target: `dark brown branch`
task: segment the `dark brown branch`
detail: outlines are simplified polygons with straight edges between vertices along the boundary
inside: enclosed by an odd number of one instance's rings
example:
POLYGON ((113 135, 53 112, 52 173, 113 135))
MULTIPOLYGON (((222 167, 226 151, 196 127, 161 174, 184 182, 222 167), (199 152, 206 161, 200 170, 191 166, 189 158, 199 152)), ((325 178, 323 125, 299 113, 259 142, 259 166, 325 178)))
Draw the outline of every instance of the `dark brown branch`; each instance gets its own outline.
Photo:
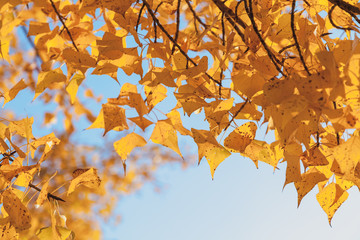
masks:
POLYGON ((332 18, 332 14, 334 10, 337 6, 338 5, 333 5, 330 10, 328 14, 329 18, 329 20, 332 26, 338 29, 346 31, 347 30, 353 30, 353 29, 348 27, 346 28, 336 25, 332 18))
POLYGON ((142 14, 143 8, 144 10, 145 5, 143 4, 140 9, 137 21, 136 26, 136 33, 138 30, 138 26, 139 28, 140 19, 142 14))
POLYGON ((196 13, 192 6, 191 5, 190 1, 189 0, 185 0, 189 8, 193 15, 194 19, 195 19, 206 29, 208 25, 205 24, 199 17, 196 13))
POLYGON ((230 121, 224 129, 225 132, 227 129, 238 115, 244 108, 245 106, 249 101, 249 99, 246 99, 242 106, 238 109, 232 117, 230 121))
POLYGON ((262 45, 266 51, 270 59, 271 60, 278 71, 279 72, 284 76, 286 76, 278 65, 278 63, 281 64, 271 51, 265 42, 260 33, 255 22, 252 6, 252 0, 249 0, 249 7, 246 0, 244 1, 245 5, 245 9, 250 20, 252 24, 252 26, 262 45))
POLYGON ((213 0, 213 3, 223 12, 228 16, 236 21, 236 23, 240 25, 242 28, 246 29, 247 26, 245 22, 238 18, 236 14, 221 1, 219 0, 213 0))
MULTIPOLYGON (((155 24, 156 23, 162 31, 168 38, 179 50, 182 55, 186 57, 187 60, 191 62, 194 66, 198 66, 197 65, 187 54, 179 45, 174 39, 166 30, 159 21, 156 17, 149 4, 146 0, 142 0, 145 5, 155 24)), ((220 82, 216 80, 211 76, 207 73, 205 73, 207 77, 209 77, 211 80, 220 85, 220 82)))
POLYGON ((64 28, 68 34, 74 47, 77 51, 78 53, 79 51, 71 34, 68 28, 63 20, 63 18, 59 12, 58 11, 53 1, 54 0, 50 0, 52 6, 55 12, 58 17, 64 28))
MULTIPOLYGON (((66 201, 61 198, 50 193, 47 193, 47 197, 48 199, 52 198, 52 199, 64 202, 66 201)), ((38 191, 39 192, 41 192, 41 189, 34 185, 30 183, 29 182, 29 187, 30 187, 38 191)))
POLYGON ((244 42, 245 42, 245 37, 243 33, 241 32, 239 28, 236 24, 238 24, 244 28, 244 29, 247 27, 245 23, 235 15, 235 14, 231 9, 224 5, 224 3, 218 0, 213 0, 214 4, 221 10, 221 12, 225 13, 226 17, 227 20, 244 42))
MULTIPOLYGON (((338 132, 336 130, 336 135, 337 145, 340 145, 340 136, 338 132)), ((336 104, 335 100, 334 102, 333 100, 333 106, 335 110, 337 109, 336 104)))
MULTIPOLYGON (((176 30, 174 38, 174 41, 177 42, 179 33, 180 23, 180 10, 181 0, 178 0, 178 3, 176 11, 176 30)), ((172 54, 174 53, 175 49, 175 45, 173 45, 172 50, 172 54)))
POLYGON ((279 51, 279 55, 280 54, 284 51, 290 48, 295 46, 295 44, 290 44, 292 45, 289 45, 283 48, 279 51))
POLYGON ((301 52, 300 46, 296 35, 295 26, 295 10, 296 0, 293 0, 292 2, 291 19, 291 27, 293 39, 294 39, 296 48, 299 54, 300 59, 303 66, 308 75, 311 76, 311 75, 303 57, 302 53, 301 52))
POLYGON ((360 10, 359 8, 348 3, 342 0, 327 0, 330 2, 339 7, 343 10, 349 13, 357 14, 358 15, 360 14, 360 10))

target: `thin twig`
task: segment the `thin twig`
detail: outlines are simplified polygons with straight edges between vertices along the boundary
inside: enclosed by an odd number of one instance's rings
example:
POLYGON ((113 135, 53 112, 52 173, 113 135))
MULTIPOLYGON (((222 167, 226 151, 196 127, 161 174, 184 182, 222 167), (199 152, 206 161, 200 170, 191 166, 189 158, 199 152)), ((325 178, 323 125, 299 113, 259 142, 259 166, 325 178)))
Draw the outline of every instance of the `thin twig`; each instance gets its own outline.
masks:
POLYGON ((73 45, 77 51, 78 53, 79 51, 70 32, 68 28, 63 20, 63 18, 59 12, 58 11, 53 1, 54 0, 50 0, 52 6, 59 19, 62 24, 64 28, 67 32, 71 40, 73 45))
MULTIPOLYGON (((179 45, 174 39, 166 30, 159 21, 156 17, 149 4, 146 0, 143 0, 143 2, 146 6, 147 9, 153 20, 162 31, 168 38, 179 50, 182 55, 186 57, 187 60, 191 62, 194 66, 198 66, 197 65, 187 54, 179 45)), ((220 85, 220 83, 219 81, 215 79, 207 73, 205 73, 207 77, 209 77, 211 80, 220 85)))
MULTIPOLYGON (((52 199, 64 202, 66 201, 61 198, 50 193, 47 193, 47 195, 48 199, 52 198, 52 199)), ((41 192, 41 189, 34 185, 30 183, 29 182, 29 187, 30 187, 38 191, 39 192, 41 192)))
POLYGON ((349 13, 350 12, 354 14, 360 15, 358 14, 360 14, 360 10, 359 8, 348 3, 342 0, 327 0, 330 2, 339 7, 343 10, 349 13))
MULTIPOLYGON (((174 42, 175 40, 177 43, 179 33, 180 23, 180 10, 181 0, 178 0, 178 3, 176 11, 176 30, 174 38, 174 42)), ((175 49, 175 45, 173 45, 172 50, 172 54, 174 53, 175 49)))
POLYGON ((352 28, 348 27, 345 28, 340 26, 336 25, 332 18, 332 14, 334 10, 337 6, 338 5, 333 5, 329 11, 328 16, 329 16, 329 20, 332 26, 338 29, 346 31, 347 30, 353 30, 352 28))
POLYGON ((142 14, 143 8, 144 10, 145 5, 143 4, 140 9, 137 21, 136 26, 136 33, 138 30, 138 26, 139 28, 140 19, 142 14))
POLYGON ((244 108, 245 106, 249 101, 248 97, 243 104, 235 113, 232 117, 230 121, 224 129, 225 132, 227 129, 238 115, 244 108))
POLYGON ((195 19, 206 29, 208 25, 205 24, 199 17, 196 13, 191 4, 189 0, 185 0, 187 4, 195 19))
POLYGON ((296 0, 293 0, 292 2, 291 19, 291 27, 293 39, 294 39, 296 48, 299 54, 300 59, 305 70, 310 77, 311 75, 303 57, 302 53, 301 52, 300 46, 296 35, 295 28, 295 10, 296 0))
POLYGON ((243 33, 242 33, 237 25, 238 24, 245 29, 248 26, 240 19, 239 19, 231 9, 224 5, 224 3, 218 0, 213 0, 214 4, 219 8, 222 13, 225 13, 226 17, 227 20, 244 42, 245 42, 245 37, 243 33))
POLYGON ((260 33, 255 21, 253 13, 252 4, 252 0, 249 0, 249 7, 246 0, 244 1, 245 5, 245 9, 250 20, 252 24, 252 26, 262 45, 266 51, 270 59, 271 60, 278 71, 279 72, 284 76, 286 76, 278 65, 278 63, 277 65, 278 60, 271 51, 265 42, 260 33))
POLYGON ((295 46, 295 44, 290 44, 292 45, 289 45, 281 49, 278 53, 280 54, 284 51, 290 48, 295 46))

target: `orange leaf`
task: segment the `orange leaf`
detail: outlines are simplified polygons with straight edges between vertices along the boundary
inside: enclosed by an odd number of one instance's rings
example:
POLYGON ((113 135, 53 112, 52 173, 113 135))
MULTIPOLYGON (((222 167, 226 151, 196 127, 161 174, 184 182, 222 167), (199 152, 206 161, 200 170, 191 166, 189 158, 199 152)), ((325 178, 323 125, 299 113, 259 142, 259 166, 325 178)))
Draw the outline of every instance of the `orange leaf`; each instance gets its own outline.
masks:
POLYGON ((8 214, 10 219, 10 223, 18 230, 25 230, 31 227, 31 216, 29 210, 25 207, 21 201, 11 189, 7 189, 2 193, 3 201, 3 206, 5 210, 8 214))
POLYGON ((67 195, 71 194, 75 189, 82 185, 83 185, 90 188, 98 188, 102 182, 97 174, 97 170, 95 168, 91 168, 89 169, 78 169, 73 172, 74 178, 70 183, 67 193, 67 195))
POLYGON ((224 146, 230 150, 232 152, 244 152, 247 146, 252 142, 255 137, 256 132, 257 128, 256 124, 252 122, 248 122, 244 124, 237 128, 226 137, 224 141, 224 146))
POLYGON ((129 134, 117 141, 113 144, 115 150, 119 155, 123 161, 124 163, 128 156, 135 147, 141 147, 145 145, 147 143, 145 139, 141 136, 135 133, 131 133, 129 134))
POLYGON ((331 221, 333 216, 337 210, 347 198, 349 194, 348 193, 348 192, 343 190, 338 184, 334 183, 331 183, 328 185, 317 194, 316 197, 320 205, 325 212, 328 216, 328 220, 330 225, 331 225, 331 221))
POLYGON ((157 122, 150 138, 153 142, 168 147, 173 150, 182 157, 182 155, 179 148, 178 143, 177 133, 174 127, 172 126, 171 121, 167 120, 161 120, 157 122))
POLYGON ((301 175, 301 181, 295 182, 294 184, 298 193, 298 206, 300 205, 301 201, 306 194, 312 190, 315 186, 317 184, 320 182, 325 181, 328 179, 324 174, 320 172, 315 168, 311 168, 310 170, 306 172, 301 175))
POLYGON ((193 136, 194 140, 198 147, 199 162, 199 164, 204 155, 207 160, 210 167, 211 175, 213 179, 214 177, 214 173, 219 164, 225 160, 225 159, 231 155, 232 154, 228 151, 218 143, 214 136, 212 135, 210 131, 202 130, 191 129, 193 136))

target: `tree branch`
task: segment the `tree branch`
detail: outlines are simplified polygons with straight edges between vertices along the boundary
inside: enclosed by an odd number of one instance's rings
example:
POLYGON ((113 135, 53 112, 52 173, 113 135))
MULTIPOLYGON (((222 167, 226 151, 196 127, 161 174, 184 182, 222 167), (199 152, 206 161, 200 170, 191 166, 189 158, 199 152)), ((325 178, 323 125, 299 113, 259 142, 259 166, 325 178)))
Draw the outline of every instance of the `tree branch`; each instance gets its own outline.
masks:
MULTIPOLYGON (((61 198, 57 196, 50 193, 47 193, 47 195, 48 199, 52 198, 52 199, 64 202, 66 201, 61 198)), ((29 187, 30 187, 38 191, 39 192, 41 192, 41 189, 34 185, 30 183, 29 182, 29 187)))
POLYGON ((296 35, 295 28, 295 20, 294 22, 295 14, 295 10, 296 0, 293 0, 292 2, 291 19, 291 25, 292 35, 294 39, 296 48, 299 54, 300 59, 305 70, 310 77, 311 75, 303 57, 302 53, 301 52, 300 46, 296 35))
POLYGON ((284 76, 286 76, 278 65, 278 63, 281 64, 271 51, 265 42, 260 33, 255 22, 252 7, 252 0, 249 0, 249 7, 246 0, 244 1, 245 5, 245 9, 250 20, 252 24, 252 26, 260 41, 264 48, 268 54, 269 57, 278 71, 279 72, 284 76))
MULTIPOLYGON (((156 23, 159 27, 164 33, 168 38, 179 50, 186 58, 189 61, 195 66, 197 66, 197 65, 187 54, 179 45, 174 39, 166 30, 159 21, 156 17, 149 4, 147 1, 148 0, 143 0, 143 2, 145 5, 155 24, 156 23)), ((211 80, 220 85, 221 83, 205 72, 206 76, 210 78, 211 80)))
POLYGON ((52 6, 59 19, 62 24, 64 28, 68 34, 74 47, 77 51, 78 53, 79 51, 70 32, 68 28, 63 20, 63 18, 59 12, 58 11, 53 1, 54 0, 50 0, 52 6))
POLYGON ((224 5, 224 3, 219 0, 212 0, 215 5, 219 8, 222 13, 225 13, 226 17, 226 18, 228 21, 233 27, 237 33, 241 38, 243 41, 244 42, 245 42, 245 38, 244 34, 243 34, 235 23, 235 22, 241 26, 245 29, 248 26, 240 19, 239 19, 231 9, 224 5))

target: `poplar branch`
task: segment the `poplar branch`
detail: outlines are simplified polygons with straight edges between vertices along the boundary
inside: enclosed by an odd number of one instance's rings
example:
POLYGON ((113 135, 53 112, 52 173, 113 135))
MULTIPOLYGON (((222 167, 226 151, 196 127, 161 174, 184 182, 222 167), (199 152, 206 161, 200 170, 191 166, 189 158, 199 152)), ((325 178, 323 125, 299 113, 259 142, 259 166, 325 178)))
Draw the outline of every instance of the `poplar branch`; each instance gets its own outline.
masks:
POLYGON ((227 20, 244 42, 245 42, 245 37, 243 33, 242 33, 237 25, 237 24, 244 28, 244 30, 247 26, 241 19, 240 20, 231 9, 224 5, 224 3, 218 0, 212 0, 215 5, 219 8, 221 12, 225 14, 227 20))
POLYGON ((292 35, 295 42, 295 46, 298 52, 300 59, 301 62, 304 68, 308 75, 309 76, 311 76, 311 73, 310 73, 308 68, 306 64, 302 54, 301 51, 299 43, 296 35, 295 26, 295 10, 296 0, 293 0, 292 2, 291 19, 291 25, 292 35))
POLYGON ((52 6, 59 19, 63 26, 66 31, 67 32, 74 47, 77 51, 78 53, 79 51, 71 34, 68 28, 63 20, 63 18, 59 12, 58 11, 53 1, 54 0, 50 0, 52 6))
MULTIPOLYGON (((181 0, 178 0, 178 3, 176 11, 176 30, 174 38, 174 42, 175 40, 177 43, 179 33, 180 23, 180 10, 181 0)), ((175 49, 175 45, 173 45, 172 51, 172 55, 174 53, 175 49)))
MULTIPOLYGON (((145 5, 148 11, 154 22, 162 31, 168 38, 179 50, 182 55, 195 66, 197 66, 197 65, 187 54, 179 45, 174 39, 167 31, 156 17, 149 4, 146 0, 142 0, 145 5)), ((205 72, 206 76, 210 78, 211 80, 220 85, 221 83, 205 72)))
POLYGON ((235 113, 232 117, 230 121, 224 129, 225 132, 231 124, 238 115, 244 108, 245 106, 249 101, 248 97, 243 104, 235 113))
MULTIPOLYGON (((47 197, 48 199, 52 198, 52 199, 64 202, 66 201, 61 198, 57 196, 50 193, 47 193, 47 197)), ((30 183, 29 182, 29 187, 30 187, 38 191, 39 192, 41 192, 41 189, 34 185, 30 183)))
POLYGON ((280 73, 284 76, 286 76, 279 66, 278 67, 278 63, 281 64, 277 58, 276 58, 267 45, 261 35, 255 21, 253 13, 252 4, 252 0, 249 0, 249 7, 246 0, 244 1, 245 7, 245 9, 250 20, 252 24, 252 26, 261 43, 268 55, 270 59, 278 71, 280 73))

